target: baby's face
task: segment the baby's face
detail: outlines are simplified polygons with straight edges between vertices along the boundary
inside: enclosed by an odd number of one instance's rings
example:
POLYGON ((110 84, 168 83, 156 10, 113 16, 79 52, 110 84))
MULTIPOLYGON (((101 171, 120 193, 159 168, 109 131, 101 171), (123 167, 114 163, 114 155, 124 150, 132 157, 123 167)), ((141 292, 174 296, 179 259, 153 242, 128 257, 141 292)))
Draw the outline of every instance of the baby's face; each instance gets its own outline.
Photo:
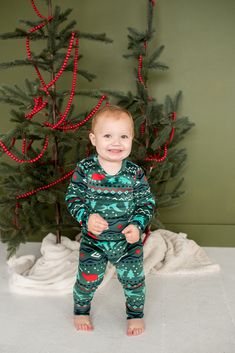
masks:
POLYGON ((133 134, 133 128, 132 123, 129 117, 126 113, 121 113, 117 116, 113 116, 108 111, 104 116, 100 116, 94 128, 94 132, 89 135, 90 139, 92 143, 96 148, 96 150, 100 158, 105 161, 115 162, 119 162, 128 157, 131 151, 132 146, 133 134))

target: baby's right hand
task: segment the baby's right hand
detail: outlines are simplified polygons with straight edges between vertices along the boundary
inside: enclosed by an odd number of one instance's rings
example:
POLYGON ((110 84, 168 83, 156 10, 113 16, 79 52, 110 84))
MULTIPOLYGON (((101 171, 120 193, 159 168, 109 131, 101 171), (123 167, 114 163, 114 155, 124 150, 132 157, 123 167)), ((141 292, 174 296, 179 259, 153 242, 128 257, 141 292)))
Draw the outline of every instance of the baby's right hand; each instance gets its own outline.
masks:
POLYGON ((102 217, 98 214, 91 214, 88 219, 88 231, 96 235, 98 235, 104 231, 104 230, 108 229, 108 222, 102 217))

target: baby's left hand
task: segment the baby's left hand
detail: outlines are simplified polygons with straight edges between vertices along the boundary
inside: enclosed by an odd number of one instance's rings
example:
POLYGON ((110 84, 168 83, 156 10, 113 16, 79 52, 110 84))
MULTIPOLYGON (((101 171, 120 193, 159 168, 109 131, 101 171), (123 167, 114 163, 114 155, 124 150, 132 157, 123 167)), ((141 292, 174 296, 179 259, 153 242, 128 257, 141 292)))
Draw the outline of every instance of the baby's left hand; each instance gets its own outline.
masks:
POLYGON ((131 224, 124 228, 122 232, 125 236, 128 243, 134 243, 138 241, 140 237, 140 233, 138 228, 133 224, 131 224))

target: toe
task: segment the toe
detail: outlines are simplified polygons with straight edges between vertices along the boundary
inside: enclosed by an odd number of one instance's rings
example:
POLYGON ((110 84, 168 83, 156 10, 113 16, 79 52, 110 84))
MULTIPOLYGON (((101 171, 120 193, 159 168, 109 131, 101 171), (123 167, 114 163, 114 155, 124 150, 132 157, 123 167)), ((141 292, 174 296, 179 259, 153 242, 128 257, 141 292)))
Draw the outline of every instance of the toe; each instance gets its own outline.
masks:
POLYGON ((128 328, 127 333, 128 336, 132 336, 133 334, 133 332, 131 328, 128 328))

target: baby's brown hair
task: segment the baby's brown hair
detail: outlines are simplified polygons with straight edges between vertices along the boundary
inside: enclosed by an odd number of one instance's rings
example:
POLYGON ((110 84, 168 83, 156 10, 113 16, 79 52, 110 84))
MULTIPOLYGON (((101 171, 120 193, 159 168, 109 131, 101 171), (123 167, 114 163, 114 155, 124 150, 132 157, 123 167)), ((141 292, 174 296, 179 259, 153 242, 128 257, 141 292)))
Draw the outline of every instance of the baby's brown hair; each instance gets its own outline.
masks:
POLYGON ((120 114, 125 113, 130 119, 132 125, 133 131, 133 136, 134 134, 134 123, 133 118, 130 112, 126 109, 116 105, 107 105, 97 111, 92 120, 91 131, 93 133, 94 133, 94 129, 96 124, 97 124, 99 117, 107 115, 105 114, 107 113, 111 113, 113 117, 117 117, 118 118, 120 114))

